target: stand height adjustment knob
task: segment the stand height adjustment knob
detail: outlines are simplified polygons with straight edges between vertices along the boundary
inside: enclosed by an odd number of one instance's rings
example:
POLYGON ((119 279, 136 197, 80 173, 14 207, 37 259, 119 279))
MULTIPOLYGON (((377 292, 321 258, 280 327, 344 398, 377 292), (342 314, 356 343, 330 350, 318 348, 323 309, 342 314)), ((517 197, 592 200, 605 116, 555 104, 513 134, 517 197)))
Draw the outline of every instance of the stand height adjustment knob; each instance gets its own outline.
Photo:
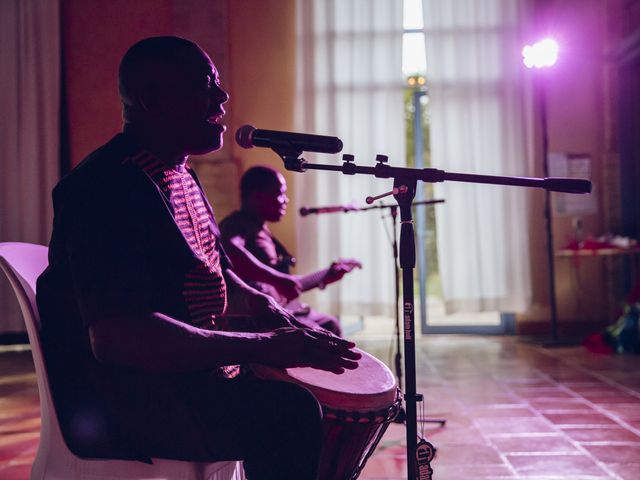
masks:
POLYGON ((343 162, 342 169, 343 174, 348 175, 355 175, 356 171, 356 166, 354 162, 354 154, 343 154, 342 158, 343 162))
POLYGON ((376 154, 376 162, 383 164, 384 164, 388 163, 388 159, 389 159, 387 155, 378 154, 377 156, 376 154))

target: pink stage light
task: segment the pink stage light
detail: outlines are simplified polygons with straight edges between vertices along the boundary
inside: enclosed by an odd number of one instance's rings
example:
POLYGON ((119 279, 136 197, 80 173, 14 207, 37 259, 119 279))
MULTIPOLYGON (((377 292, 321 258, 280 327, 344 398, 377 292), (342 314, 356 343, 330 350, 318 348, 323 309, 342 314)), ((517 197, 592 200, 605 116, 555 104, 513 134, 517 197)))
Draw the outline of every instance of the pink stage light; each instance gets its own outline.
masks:
POLYGON ((523 62, 527 68, 542 68, 554 66, 558 58, 559 47, 556 41, 551 38, 546 38, 532 45, 527 45, 522 49, 523 62))

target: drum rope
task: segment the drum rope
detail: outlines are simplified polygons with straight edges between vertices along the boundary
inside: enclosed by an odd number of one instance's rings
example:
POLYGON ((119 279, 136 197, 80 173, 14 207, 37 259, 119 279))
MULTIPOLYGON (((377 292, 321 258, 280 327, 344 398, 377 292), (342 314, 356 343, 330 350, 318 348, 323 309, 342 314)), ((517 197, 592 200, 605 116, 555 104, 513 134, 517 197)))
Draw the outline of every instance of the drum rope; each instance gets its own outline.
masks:
POLYGON ((420 400, 420 422, 421 438, 425 438, 425 424, 426 422, 424 421, 425 415, 425 402, 422 400, 420 400))
POLYGON ((357 479, 364 468, 368 460, 374 452, 391 422, 399 414, 402 398, 402 392, 397 388, 395 402, 385 410, 379 413, 385 413, 382 423, 379 424, 377 428, 370 433, 366 443, 367 447, 364 452, 364 455, 355 467, 348 480, 353 480, 357 479))

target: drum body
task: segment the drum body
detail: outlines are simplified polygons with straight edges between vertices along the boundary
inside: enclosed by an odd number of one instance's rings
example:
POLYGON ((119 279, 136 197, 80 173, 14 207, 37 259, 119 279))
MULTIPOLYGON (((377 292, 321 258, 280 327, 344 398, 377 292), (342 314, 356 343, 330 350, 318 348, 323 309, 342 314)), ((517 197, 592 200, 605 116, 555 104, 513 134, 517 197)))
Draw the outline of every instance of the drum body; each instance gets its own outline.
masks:
POLYGON ((303 386, 312 392, 322 406, 324 417, 323 423, 324 437, 318 478, 322 480, 349 480, 356 479, 384 433, 388 425, 398 414, 400 407, 400 396, 393 373, 379 360, 363 351, 359 350, 362 355, 357 370, 348 370, 340 375, 310 368, 293 368, 282 370, 260 365, 252 365, 252 369, 257 376, 264 379, 292 382, 303 386))

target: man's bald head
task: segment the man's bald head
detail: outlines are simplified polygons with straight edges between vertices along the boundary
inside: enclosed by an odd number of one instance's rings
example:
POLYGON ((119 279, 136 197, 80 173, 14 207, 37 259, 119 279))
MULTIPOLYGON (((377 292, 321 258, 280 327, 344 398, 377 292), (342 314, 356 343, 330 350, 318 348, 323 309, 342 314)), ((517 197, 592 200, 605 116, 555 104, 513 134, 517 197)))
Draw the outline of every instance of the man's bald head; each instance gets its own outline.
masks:
POLYGON ((145 95, 152 93, 170 80, 170 75, 177 75, 187 67, 201 60, 204 53, 197 44, 183 38, 172 36, 161 36, 148 38, 140 41, 128 49, 119 66, 119 91, 122 102, 125 108, 125 119, 128 107, 140 107, 141 98, 145 95))
POLYGON ((123 106, 124 132, 133 136, 140 142, 145 142, 155 155, 164 155, 168 163, 183 162, 187 155, 202 154, 219 149, 222 144, 225 127, 220 121, 225 112, 223 105, 229 98, 227 92, 221 87, 218 72, 209 56, 194 42, 179 37, 166 36, 148 38, 138 42, 127 51, 119 66, 119 89, 123 106))

